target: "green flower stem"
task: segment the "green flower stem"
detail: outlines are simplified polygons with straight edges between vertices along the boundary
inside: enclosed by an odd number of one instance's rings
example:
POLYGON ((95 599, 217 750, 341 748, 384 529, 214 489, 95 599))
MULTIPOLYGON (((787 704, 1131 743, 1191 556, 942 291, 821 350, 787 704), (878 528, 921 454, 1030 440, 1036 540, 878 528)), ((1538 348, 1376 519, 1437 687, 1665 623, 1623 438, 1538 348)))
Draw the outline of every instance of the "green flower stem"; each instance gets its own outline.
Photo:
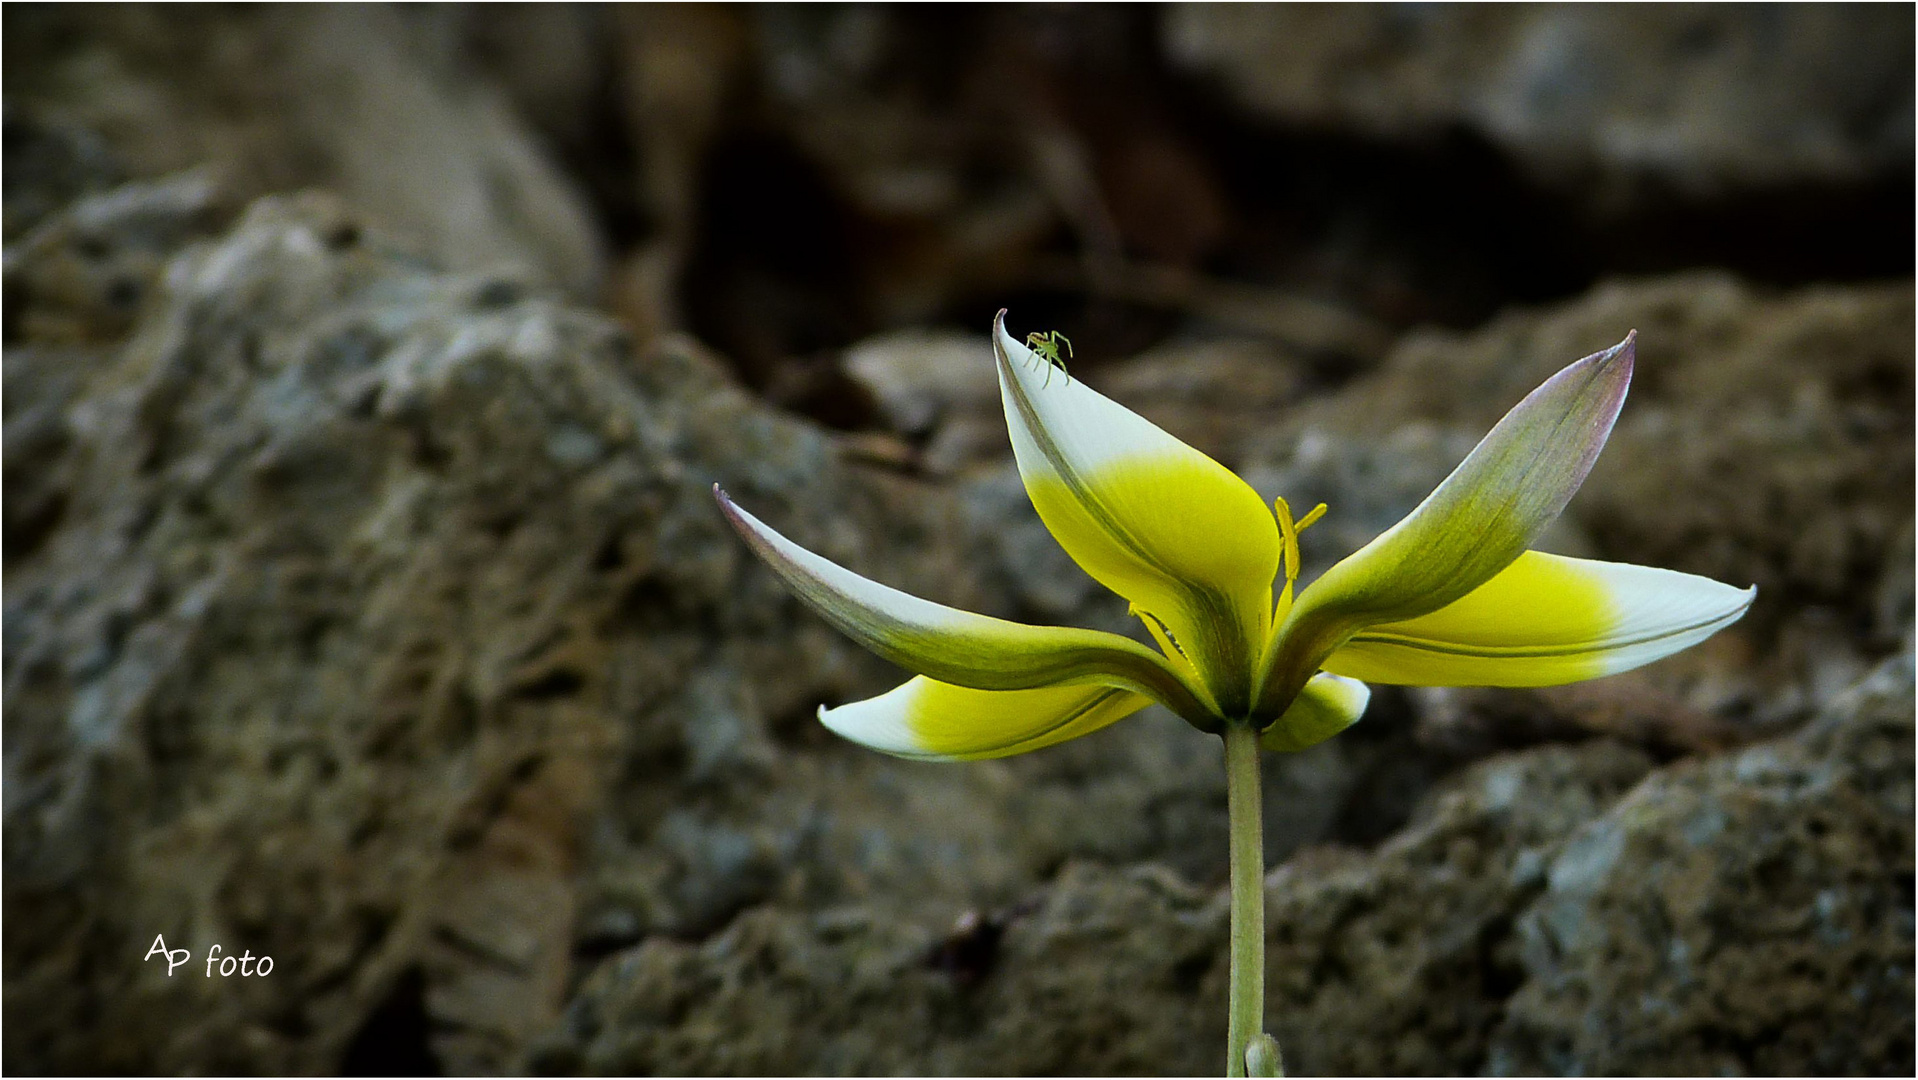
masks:
POLYGON ((1262 1033, 1264 1009, 1264 917, 1265 911, 1261 784, 1259 765, 1259 735, 1248 723, 1228 723, 1224 735, 1230 829, 1231 914, 1227 1076, 1244 1078, 1247 1074, 1246 1052, 1252 1041, 1262 1033))

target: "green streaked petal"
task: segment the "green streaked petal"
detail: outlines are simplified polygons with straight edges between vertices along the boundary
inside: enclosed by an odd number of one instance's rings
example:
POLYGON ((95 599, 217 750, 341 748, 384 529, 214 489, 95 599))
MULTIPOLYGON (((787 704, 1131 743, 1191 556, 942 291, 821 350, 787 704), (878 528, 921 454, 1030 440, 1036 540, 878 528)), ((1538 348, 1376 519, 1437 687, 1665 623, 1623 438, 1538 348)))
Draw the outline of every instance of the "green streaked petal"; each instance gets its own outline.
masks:
POLYGON ((1331 653, 1357 631, 1374 623, 1412 619, 1458 600, 1509 566, 1559 513, 1586 476, 1606 440, 1624 400, 1633 369, 1635 336, 1629 335, 1621 344, 1565 367, 1511 410, 1434 492, 1401 521, 1334 567, 1301 593, 1274 638, 1261 700, 1261 711, 1277 711, 1331 653))
POLYGON ((1373 682, 1418 685, 1547 686, 1627 671, 1691 646, 1737 620, 1750 606, 1756 589, 1738 589, 1707 578, 1663 569, 1526 552, 1504 571, 1458 601, 1421 617, 1366 627, 1327 659, 1325 669, 1373 682))
POLYGON ((1021 477, 1042 520, 1072 558, 1094 578, 1162 621, 1229 715, 1249 704, 1250 676, 1267 637, 1280 544, 1276 521, 1260 496, 1227 468, 1061 371, 1014 339, 1005 329, 1001 311, 993 335, 1008 426, 1021 477))
POLYGON ((1084 629, 1030 626, 971 613, 915 597, 857 575, 791 542, 740 508, 715 486, 715 495, 725 515, 751 547, 799 597, 842 632, 880 656, 914 672, 959 685, 988 690, 1013 690, 1066 685, 1115 686, 1147 695, 1200 727, 1211 728, 1216 711, 1206 706, 1164 657, 1142 644, 1114 634, 1084 629))
POLYGON ((1369 701, 1370 691, 1364 682, 1334 674, 1320 673, 1309 680, 1280 719, 1261 733, 1260 742, 1264 749, 1282 752, 1300 751, 1327 739, 1348 727, 1362 716, 1369 701))
POLYGON ((903 757, 925 760, 971 760, 1009 756, 1038 749, 1093 732, 1129 715, 1149 703, 1147 697, 1112 687, 1082 686, 993 691, 956 686, 919 676, 882 696, 819 712, 820 721, 835 733, 875 750, 903 757))

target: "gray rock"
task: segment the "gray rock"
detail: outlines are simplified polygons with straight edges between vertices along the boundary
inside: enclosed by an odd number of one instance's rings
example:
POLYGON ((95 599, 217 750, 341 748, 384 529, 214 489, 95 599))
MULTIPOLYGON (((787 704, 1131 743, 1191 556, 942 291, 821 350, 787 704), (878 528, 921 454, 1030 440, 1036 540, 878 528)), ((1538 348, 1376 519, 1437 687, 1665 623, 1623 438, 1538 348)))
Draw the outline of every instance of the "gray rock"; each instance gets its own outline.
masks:
MULTIPOLYGON (((1374 851, 1307 849, 1267 877, 1268 1020, 1294 1073, 1344 1075, 1546 1072, 1899 1072, 1911 1058, 1911 674, 1902 660, 1841 697, 1804 735, 1658 771, 1644 754, 1610 741, 1529 751, 1484 762, 1442 785, 1405 830, 1374 851)), ((699 944, 653 939, 602 964, 529 1059, 539 1072, 1200 1074, 1215 1069, 1223 1034, 1226 898, 1155 869, 1074 864, 1026 901, 944 926, 922 912, 840 908, 819 914, 769 905, 699 944)))
POLYGON ((1517 924, 1525 983, 1511 1000, 1486 1062, 1494 1074, 1585 1074, 1848 1075, 1902 1072, 1912 1063, 1912 668, 1908 657, 1890 663, 1841 697, 1800 738, 1669 770, 1649 780, 1603 818, 1575 832, 1550 867, 1547 887, 1517 924))
POLYGON ((1540 865, 1550 865, 1569 832, 1595 818, 1651 766, 1642 754, 1614 743, 1600 742, 1576 748, 1554 747, 1486 761, 1433 792, 1409 826, 1370 855, 1346 850, 1310 851, 1275 871, 1268 880, 1268 1018, 1293 1070, 1307 1074, 1450 1074, 1478 1072, 1489 1037, 1500 1019, 1503 995, 1517 984, 1510 928, 1541 885, 1540 865))
POLYGON ((225 218, 222 195, 209 170, 197 169, 157 180, 133 182, 88 194, 43 216, 6 246, 5 271, 11 319, 19 337, 32 340, 37 346, 113 343, 125 335, 156 285, 165 261, 188 241, 210 234, 225 218))
MULTIPOLYGON (((769 484, 794 494, 840 472, 818 433, 777 419, 727 386, 711 361, 685 342, 635 357, 607 321, 497 278, 446 277, 390 254, 373 232, 323 200, 267 200, 256 205, 230 235, 171 257, 157 295, 124 345, 63 382, 13 379, 20 343, 8 342, 9 387, 54 389, 32 405, 65 434, 43 450, 46 496, 62 508, 43 529, 9 529, 7 663, 7 911, 22 946, 7 950, 10 1068, 324 1072, 409 1060, 381 1041, 381 1016, 420 1015, 411 1052, 459 1072, 501 1069, 530 1031, 558 1016, 579 931, 582 830, 621 775, 643 776, 662 756, 699 767, 673 774, 668 805, 686 801, 686 790, 762 769, 770 750, 744 684, 688 681, 688 660, 791 619, 790 600, 745 564, 712 508, 715 479, 750 497, 769 484), (138 961, 157 932, 199 958, 213 945, 274 956, 270 978, 215 985, 138 961)), ((806 699, 847 675, 842 643, 782 689, 806 699)), ((737 865, 710 858, 716 883, 739 878, 737 865)))
MULTIPOLYGON (((10 493, 6 631, 6 912, 21 947, 7 950, 8 1066, 26 1070, 318 1072, 432 1066, 476 1073, 511 1068, 533 1033, 557 1021, 582 956, 669 937, 700 939, 765 903, 947 922, 969 907, 1007 908, 1074 859, 1164 862, 1202 883, 1223 877, 1223 787, 1217 745, 1158 709, 1043 755, 962 767, 895 762, 831 738, 813 720, 814 707, 879 692, 900 678, 816 621, 726 531, 710 500, 714 480, 799 541, 887 583, 975 610, 1123 620, 1123 603, 1008 583, 1006 562, 1030 556, 962 491, 847 464, 833 440, 742 395, 695 343, 674 337, 636 354, 616 326, 511 278, 433 272, 325 197, 261 200, 226 234, 154 256, 151 294, 125 340, 88 343, 79 365, 29 336, 7 341, 8 437, 34 482, 10 493), (140 962, 157 933, 203 960, 210 945, 275 957, 272 979, 213 985, 140 962), (49 509, 31 522, 11 517, 23 494, 49 509)), ((1328 835, 1367 756, 1340 746, 1268 763, 1273 857, 1328 835)), ((86 324, 90 293, 47 290, 28 328, 86 324)), ((34 281, 61 246, 28 245, 14 269, 34 281)), ((1015 479, 996 505, 1025 507, 1015 479)), ((1021 544, 1051 543, 1032 519, 1021 544)), ((1053 573, 1078 576, 1052 548, 1053 573)))
POLYGON ((82 196, 106 190, 126 180, 122 164, 99 134, 77 123, 43 115, 21 107, 11 98, 3 105, 8 170, 4 182, 4 206, 0 211, 0 235, 10 244, 28 228, 82 196))
POLYGON ((1161 871, 1117 872, 1084 865, 1068 868, 1045 897, 1011 915, 984 917, 973 911, 946 928, 843 911, 817 917, 770 909, 744 916, 723 934, 695 946, 657 940, 609 960, 582 988, 563 1024, 537 1046, 531 1060, 536 1071, 831 1074, 1200 1073, 1223 1032, 1201 1044, 1219 1010, 1215 994, 1195 989, 1222 937, 1222 908, 1161 871))
POLYGON ((998 404, 999 394, 991 345, 984 334, 935 333, 909 330, 887 334, 855 344, 846 351, 842 364, 850 375, 872 391, 893 429, 909 435, 927 435, 943 419, 954 413, 990 413, 998 404))
POLYGON ((1256 339, 1235 336, 1172 340, 1138 356, 1098 368, 1088 375, 1089 382, 1102 392, 1133 409, 1196 448, 1231 466, 1241 463, 1246 440, 1298 405, 1309 387, 1305 359, 1299 352, 1256 339))
POLYGON ((457 270, 519 272, 588 296, 599 284, 605 256, 585 202, 509 105, 505 92, 460 62, 455 23, 382 5, 241 12, 162 12, 136 5, 94 10, 44 10, 8 20, 18 64, 9 77, 9 103, 96 131, 133 176, 154 176, 205 165, 243 202, 257 195, 312 186, 333 189, 404 243, 457 270))
POLYGON ((1317 127, 1347 127, 1392 138, 1426 138, 1450 125, 1465 125, 1509 151, 1538 176, 1615 205, 1672 188, 1694 197, 1797 184, 1843 184, 1908 174, 1913 150, 1913 22, 1905 8, 1784 4, 1762 8, 1522 6, 1281 7, 1193 5, 1172 9, 1165 24, 1165 50, 1176 65, 1216 77, 1242 104, 1272 119, 1317 127))

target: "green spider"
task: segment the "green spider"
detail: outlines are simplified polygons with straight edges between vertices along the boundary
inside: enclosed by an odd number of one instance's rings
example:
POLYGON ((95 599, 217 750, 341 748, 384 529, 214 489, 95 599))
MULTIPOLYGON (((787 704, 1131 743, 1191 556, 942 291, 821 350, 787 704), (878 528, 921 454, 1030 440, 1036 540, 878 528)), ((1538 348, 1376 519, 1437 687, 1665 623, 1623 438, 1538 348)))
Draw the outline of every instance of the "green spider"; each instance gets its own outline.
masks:
MULTIPOLYGON (((1070 377, 1065 361, 1060 356, 1059 345, 1064 343, 1067 357, 1074 355, 1071 343, 1065 335, 1057 330, 1049 333, 1034 332, 1027 335, 1026 343, 1032 350, 1065 373, 1069 385, 1070 377)), ((1049 385, 1050 365, 1043 385, 1049 385)))

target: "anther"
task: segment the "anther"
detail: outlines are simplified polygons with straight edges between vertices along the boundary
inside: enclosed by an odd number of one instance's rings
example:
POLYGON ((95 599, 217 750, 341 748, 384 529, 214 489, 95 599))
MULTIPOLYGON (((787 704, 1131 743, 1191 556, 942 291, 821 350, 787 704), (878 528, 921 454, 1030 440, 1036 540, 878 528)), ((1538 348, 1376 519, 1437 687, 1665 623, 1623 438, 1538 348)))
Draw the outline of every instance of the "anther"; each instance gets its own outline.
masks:
POLYGON ((1288 502, 1281 497, 1274 497, 1274 509, 1282 536, 1283 547, 1282 568, 1288 585, 1296 579, 1299 573, 1300 553, 1298 541, 1299 534, 1322 517, 1327 512, 1327 504, 1319 502, 1304 518, 1294 521, 1288 502))

